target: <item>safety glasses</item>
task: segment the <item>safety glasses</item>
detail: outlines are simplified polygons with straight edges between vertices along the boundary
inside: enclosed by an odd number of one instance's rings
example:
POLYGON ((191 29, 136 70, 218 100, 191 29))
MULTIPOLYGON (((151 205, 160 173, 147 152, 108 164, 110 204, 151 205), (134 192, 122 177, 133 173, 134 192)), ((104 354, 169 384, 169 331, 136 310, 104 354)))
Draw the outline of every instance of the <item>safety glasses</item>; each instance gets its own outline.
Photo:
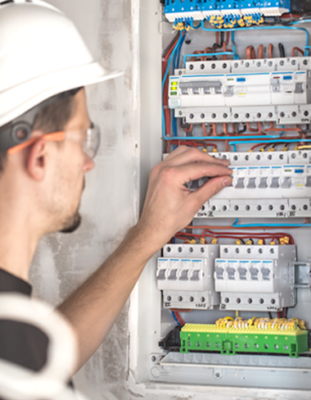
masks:
POLYGON ((26 141, 8 149, 7 154, 15 154, 20 151, 30 146, 37 141, 42 138, 47 141, 51 141, 60 142, 65 140, 69 140, 81 144, 83 152, 90 158, 94 159, 98 151, 100 143, 100 131, 98 126, 91 123, 91 126, 84 132, 84 136, 81 136, 81 131, 63 131, 48 133, 41 136, 33 137, 26 141))

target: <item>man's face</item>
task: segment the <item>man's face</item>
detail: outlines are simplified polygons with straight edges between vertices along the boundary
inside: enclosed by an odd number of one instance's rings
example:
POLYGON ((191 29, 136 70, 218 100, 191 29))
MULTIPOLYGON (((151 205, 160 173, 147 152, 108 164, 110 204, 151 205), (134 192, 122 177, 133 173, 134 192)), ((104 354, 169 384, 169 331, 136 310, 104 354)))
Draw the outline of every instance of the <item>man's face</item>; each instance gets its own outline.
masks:
POLYGON ((72 232, 77 229, 81 221, 81 217, 79 213, 79 207, 82 193, 85 186, 84 174, 94 167, 94 163, 83 151, 82 145, 85 138, 87 129, 90 127, 90 121, 87 110, 85 91, 83 88, 75 96, 76 105, 75 110, 76 111, 73 117, 66 125, 65 130, 67 132, 65 141, 59 144, 54 143, 55 151, 55 162, 52 169, 51 181, 52 181, 48 211, 52 219, 51 231, 72 232))

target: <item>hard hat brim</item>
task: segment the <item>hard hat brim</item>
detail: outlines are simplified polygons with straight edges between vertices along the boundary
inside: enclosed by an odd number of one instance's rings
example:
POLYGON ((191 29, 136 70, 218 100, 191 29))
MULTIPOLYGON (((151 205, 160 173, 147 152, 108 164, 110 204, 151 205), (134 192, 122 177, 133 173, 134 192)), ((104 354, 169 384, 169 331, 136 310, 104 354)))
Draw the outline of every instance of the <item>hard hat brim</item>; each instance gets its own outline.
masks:
POLYGON ((32 108, 48 98, 65 91, 79 87, 86 86, 98 83, 121 76, 124 73, 117 71, 107 71, 97 62, 91 62, 91 63, 57 71, 32 79, 1 93, 0 116, 0 127, 12 121, 32 108), (35 93, 30 99, 29 93, 35 93), (10 106, 14 103, 14 109, 10 106))

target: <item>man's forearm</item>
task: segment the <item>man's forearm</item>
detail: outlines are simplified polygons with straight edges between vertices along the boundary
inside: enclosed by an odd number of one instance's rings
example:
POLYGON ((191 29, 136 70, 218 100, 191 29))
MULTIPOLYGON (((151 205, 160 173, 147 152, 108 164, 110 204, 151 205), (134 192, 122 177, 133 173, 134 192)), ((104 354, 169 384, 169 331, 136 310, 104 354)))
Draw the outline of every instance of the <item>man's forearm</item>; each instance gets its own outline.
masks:
POLYGON ((149 185, 143 211, 139 223, 131 229, 123 242, 119 247, 99 269, 93 276, 86 281, 59 309, 70 321, 78 334, 79 356, 78 369, 88 359, 108 333, 125 303, 149 258, 166 244, 174 234, 189 224, 195 214, 205 202, 224 187, 232 183, 231 175, 233 171, 228 168, 228 161, 215 159, 198 150, 180 146, 160 164, 153 169, 150 175, 149 185), (188 182, 202 177, 209 177, 208 182, 193 193, 184 186, 188 182))
POLYGON ((145 241, 144 234, 138 226, 130 230, 123 242, 118 248, 96 272, 75 292, 59 307, 59 311, 71 322, 77 334, 79 353, 77 370, 83 365, 98 347, 108 333, 122 309, 138 279, 145 265, 156 250, 144 245, 145 241))

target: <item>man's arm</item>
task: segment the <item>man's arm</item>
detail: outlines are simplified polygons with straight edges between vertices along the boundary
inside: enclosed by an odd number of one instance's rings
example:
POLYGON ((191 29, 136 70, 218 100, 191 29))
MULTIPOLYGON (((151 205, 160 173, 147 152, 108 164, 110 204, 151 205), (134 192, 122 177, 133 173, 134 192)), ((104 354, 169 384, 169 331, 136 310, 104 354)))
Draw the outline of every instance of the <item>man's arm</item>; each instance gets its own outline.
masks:
POLYGON ((83 365, 98 347, 108 333, 122 309, 148 260, 171 239, 174 234, 189 224, 195 214, 208 199, 217 193, 223 188, 231 184, 230 171, 227 161, 215 159, 197 150, 181 146, 172 153, 160 164, 153 169, 150 175, 149 186, 141 218, 137 225, 130 230, 122 243, 118 248, 96 272, 67 300, 58 308, 72 324, 78 336, 79 356, 77 370, 83 365), (188 182, 205 176, 213 178, 195 192, 191 192, 183 185, 188 182))

